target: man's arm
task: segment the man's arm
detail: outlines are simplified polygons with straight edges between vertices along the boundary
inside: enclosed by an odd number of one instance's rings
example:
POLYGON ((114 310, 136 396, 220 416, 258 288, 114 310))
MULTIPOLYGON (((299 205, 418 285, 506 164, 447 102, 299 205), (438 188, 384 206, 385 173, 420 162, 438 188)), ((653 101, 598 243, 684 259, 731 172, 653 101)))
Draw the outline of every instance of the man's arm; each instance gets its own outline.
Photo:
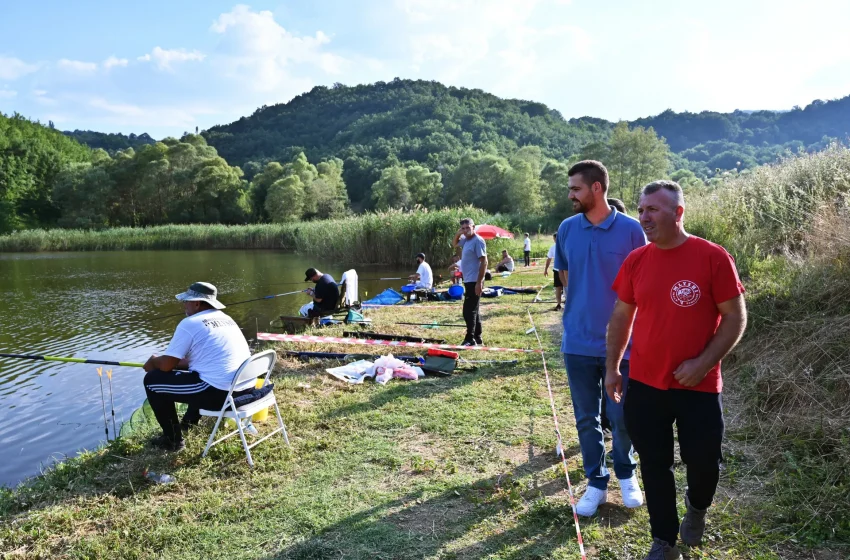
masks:
POLYGON ((147 372, 157 369, 164 372, 172 371, 174 369, 179 365, 181 370, 188 367, 188 362, 171 356, 166 355, 160 356, 152 355, 146 362, 142 368, 147 372))
POLYGON ((479 258, 479 269, 478 276, 475 289, 476 295, 480 296, 483 291, 483 284, 485 276, 487 269, 488 260, 486 255, 479 258))
POLYGON ((561 279, 561 282, 564 290, 566 291, 568 284, 568 270, 559 270, 558 273, 561 279))
POLYGON ((632 327, 637 308, 636 305, 628 304, 618 299, 616 303, 607 327, 606 346, 606 369, 605 388, 609 397, 616 402, 620 403, 622 392, 622 376, 619 370, 620 365, 631 335, 632 327))
POLYGON ((551 257, 547 257, 547 259, 545 263, 544 274, 544 276, 548 276, 548 271, 551 263, 553 259, 551 257))
POLYGON ((720 323, 715 333, 701 354, 695 358, 683 362, 673 373, 674 378, 682 385, 686 387, 692 387, 698 385, 712 368, 724 358, 740 340, 745 330, 747 322, 747 313, 743 294, 717 305, 721 318, 720 323))
POLYGON ((462 231, 460 230, 459 229, 455 235, 452 246, 455 247, 460 247, 459 242, 460 239, 462 235, 462 231))

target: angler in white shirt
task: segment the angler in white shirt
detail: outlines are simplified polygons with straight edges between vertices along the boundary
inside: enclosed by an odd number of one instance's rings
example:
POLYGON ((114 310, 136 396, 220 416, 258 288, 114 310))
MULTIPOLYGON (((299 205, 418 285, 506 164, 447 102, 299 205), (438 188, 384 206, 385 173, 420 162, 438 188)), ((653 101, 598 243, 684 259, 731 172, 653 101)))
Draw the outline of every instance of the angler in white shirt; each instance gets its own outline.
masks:
POLYGON ((409 277, 410 281, 413 282, 416 289, 424 289, 430 291, 433 287, 433 275, 431 267, 426 261, 426 257, 424 253, 418 253, 415 258, 418 265, 417 271, 409 277))
MULTIPOLYGON (((144 385, 149 403, 164 433, 153 441, 154 445, 174 452, 186 448, 182 433, 200 420, 200 408, 217 410, 223 406, 237 369, 250 357, 250 350, 241 329, 233 319, 221 311, 225 306, 217 300, 217 289, 211 283, 197 282, 191 285, 187 291, 176 296, 182 303, 187 317, 178 324, 170 344, 162 356, 152 355, 144 365, 145 372, 144 385), (175 402, 189 404, 182 422, 178 422, 175 402)), ((234 398, 251 390, 254 384, 253 379, 234 391, 234 398)))

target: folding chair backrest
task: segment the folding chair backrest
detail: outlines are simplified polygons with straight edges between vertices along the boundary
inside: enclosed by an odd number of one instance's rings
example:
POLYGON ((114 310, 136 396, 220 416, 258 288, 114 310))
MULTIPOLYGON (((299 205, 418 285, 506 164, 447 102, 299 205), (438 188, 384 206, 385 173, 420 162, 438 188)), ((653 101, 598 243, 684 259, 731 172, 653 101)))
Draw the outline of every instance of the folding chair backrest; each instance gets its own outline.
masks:
POLYGON ((241 365, 234 378, 233 389, 234 389, 247 382, 260 377, 264 377, 264 385, 276 361, 276 352, 271 349, 253 355, 241 365))

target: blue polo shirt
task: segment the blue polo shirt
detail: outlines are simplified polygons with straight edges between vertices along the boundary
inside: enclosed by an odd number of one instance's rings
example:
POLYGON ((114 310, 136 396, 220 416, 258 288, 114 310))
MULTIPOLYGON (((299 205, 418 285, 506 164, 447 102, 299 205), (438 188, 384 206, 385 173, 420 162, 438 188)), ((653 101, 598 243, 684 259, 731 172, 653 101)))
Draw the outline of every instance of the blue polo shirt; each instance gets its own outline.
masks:
MULTIPOLYGON (((612 212, 604 222, 595 226, 581 213, 562 221, 557 234, 554 268, 568 271, 565 309, 562 320, 564 329, 561 348, 563 353, 594 357, 606 357, 606 329, 617 298, 612 286, 622 264, 632 250, 646 245, 646 238, 638 221, 612 208, 612 212)), ((623 358, 628 359, 629 349, 623 358)))

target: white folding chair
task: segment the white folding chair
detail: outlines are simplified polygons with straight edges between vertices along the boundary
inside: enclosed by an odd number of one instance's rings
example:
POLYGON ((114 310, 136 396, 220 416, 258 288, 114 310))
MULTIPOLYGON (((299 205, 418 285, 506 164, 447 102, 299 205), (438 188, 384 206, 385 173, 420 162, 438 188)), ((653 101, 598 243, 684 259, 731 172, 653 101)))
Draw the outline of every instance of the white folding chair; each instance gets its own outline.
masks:
POLYGON ((232 394, 237 387, 253 387, 257 378, 263 377, 263 386, 267 385, 276 360, 276 352, 270 349, 253 355, 244 362, 235 374, 234 379, 222 408, 218 411, 200 409, 201 416, 216 416, 217 420, 201 457, 205 457, 211 447, 239 433, 250 467, 254 466, 250 449, 279 432, 281 432, 287 445, 290 444, 284 423, 273 390, 260 399, 237 408, 232 394), (273 405, 279 427, 273 431, 249 445, 245 435, 245 425, 249 422, 252 415, 273 405), (223 418, 234 419, 237 429, 214 441, 215 436, 223 418))

